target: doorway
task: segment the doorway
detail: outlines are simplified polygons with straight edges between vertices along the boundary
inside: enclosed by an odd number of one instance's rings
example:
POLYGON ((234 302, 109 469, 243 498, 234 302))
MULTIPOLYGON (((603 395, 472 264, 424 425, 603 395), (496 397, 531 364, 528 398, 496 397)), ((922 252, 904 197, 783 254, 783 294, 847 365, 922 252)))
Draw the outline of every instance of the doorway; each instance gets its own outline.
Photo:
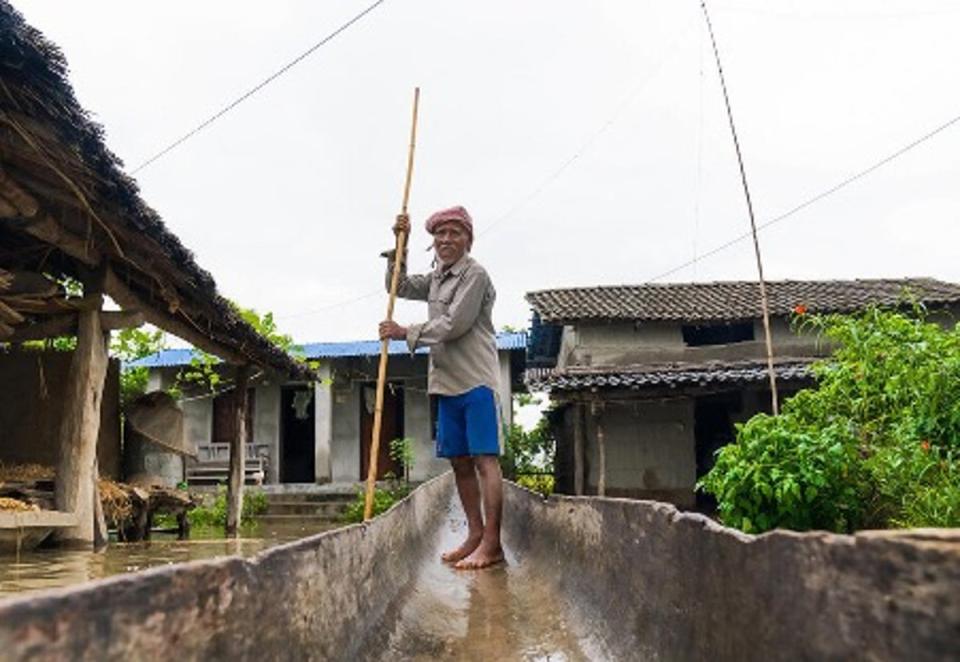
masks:
MULTIPOLYGON (((390 456, 390 442, 404 436, 403 427, 403 387, 389 382, 384 390, 383 409, 377 463, 377 479, 383 479, 389 474, 398 477, 402 475, 402 466, 390 456)), ((360 412, 360 435, 361 450, 360 479, 364 480, 368 476, 376 397, 376 383, 366 383, 361 385, 360 412)))
POLYGON ((312 384, 282 386, 281 393, 280 478, 281 483, 315 483, 315 405, 314 388, 312 384))
MULTIPOLYGON (((716 460, 716 451, 735 440, 734 422, 742 408, 742 398, 740 393, 727 393, 696 398, 695 406, 695 431, 696 477, 698 481, 713 468, 716 460)), ((697 490, 696 495, 696 509, 700 512, 711 514, 716 510, 717 503, 714 496, 697 490)))

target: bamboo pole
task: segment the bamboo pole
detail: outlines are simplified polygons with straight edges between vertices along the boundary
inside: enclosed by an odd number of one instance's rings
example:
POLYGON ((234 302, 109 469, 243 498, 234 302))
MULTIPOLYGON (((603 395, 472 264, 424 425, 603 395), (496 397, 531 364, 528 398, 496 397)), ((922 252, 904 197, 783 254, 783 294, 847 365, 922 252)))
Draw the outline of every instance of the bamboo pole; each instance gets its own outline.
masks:
MULTIPOLYGON (((364 510, 364 522, 372 518, 382 420, 384 393, 388 360, 389 339, 382 339, 381 344, 373 427, 369 457, 369 461, 364 510)), ((402 204, 402 214, 407 215, 408 203, 413 171, 420 87, 416 87, 414 93, 413 112, 405 183, 402 204)), ((402 232, 396 235, 396 243, 395 256, 386 316, 386 320, 392 320, 401 269, 406 247, 407 234, 402 232)))
POLYGON ((730 128, 738 161, 740 173, 748 210, 758 275, 760 299, 764 332, 768 376, 771 392, 771 409, 774 416, 779 414, 779 404, 770 321, 768 297, 754 213, 742 154, 733 116, 731 105, 715 36, 705 0, 701 0, 701 5, 714 53, 730 128))

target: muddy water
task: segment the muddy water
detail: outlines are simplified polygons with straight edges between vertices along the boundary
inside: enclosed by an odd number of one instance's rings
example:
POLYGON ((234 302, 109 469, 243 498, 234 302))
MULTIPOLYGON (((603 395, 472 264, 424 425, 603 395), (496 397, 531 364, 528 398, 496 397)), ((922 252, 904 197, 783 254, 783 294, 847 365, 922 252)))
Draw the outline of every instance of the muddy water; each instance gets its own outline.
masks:
POLYGON ((294 540, 337 527, 339 524, 313 523, 306 524, 285 522, 259 525, 245 529, 242 538, 226 540, 221 532, 214 530, 196 530, 190 540, 179 541, 172 535, 154 534, 152 541, 138 543, 112 543, 103 551, 36 550, 16 556, 0 556, 0 599, 30 591, 63 587, 120 574, 134 572, 157 566, 230 555, 250 556, 275 545, 294 540))
POLYGON ((603 659, 574 635, 562 606, 563 602, 550 587, 538 578, 534 569, 527 566, 506 548, 506 563, 478 571, 458 571, 440 560, 440 552, 456 547, 465 537, 465 521, 457 503, 452 501, 447 518, 431 550, 422 563, 412 589, 404 598, 394 622, 387 624, 388 632, 382 654, 366 651, 368 658, 376 660, 520 660, 562 662, 603 659))

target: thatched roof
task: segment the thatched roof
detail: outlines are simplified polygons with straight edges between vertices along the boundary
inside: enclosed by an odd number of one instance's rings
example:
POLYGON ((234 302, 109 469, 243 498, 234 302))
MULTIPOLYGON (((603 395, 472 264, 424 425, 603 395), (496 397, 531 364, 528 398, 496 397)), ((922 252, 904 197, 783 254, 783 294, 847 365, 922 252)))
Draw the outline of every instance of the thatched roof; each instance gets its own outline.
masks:
MULTIPOLYGON (((7 1, 0 2, 0 271, 78 276, 88 271, 101 273, 106 292, 124 308, 140 309, 148 321, 230 361, 253 363, 297 376, 308 375, 303 366, 256 332, 218 292, 212 275, 198 265, 190 251, 165 226, 158 214, 143 201, 136 182, 124 172, 122 162, 105 146, 103 129, 78 103, 67 77, 68 66, 60 50, 29 25, 7 1)), ((27 324, 39 305, 25 312, 27 324)))

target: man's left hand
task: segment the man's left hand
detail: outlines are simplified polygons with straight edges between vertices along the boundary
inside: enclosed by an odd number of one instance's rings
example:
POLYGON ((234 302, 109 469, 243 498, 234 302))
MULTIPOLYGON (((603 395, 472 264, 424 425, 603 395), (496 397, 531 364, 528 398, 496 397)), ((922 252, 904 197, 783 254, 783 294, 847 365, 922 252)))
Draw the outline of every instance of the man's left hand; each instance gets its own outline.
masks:
POLYGON ((405 340, 407 336, 407 328, 398 324, 393 321, 388 320, 386 321, 382 321, 379 326, 379 335, 381 340, 386 339, 405 340))

